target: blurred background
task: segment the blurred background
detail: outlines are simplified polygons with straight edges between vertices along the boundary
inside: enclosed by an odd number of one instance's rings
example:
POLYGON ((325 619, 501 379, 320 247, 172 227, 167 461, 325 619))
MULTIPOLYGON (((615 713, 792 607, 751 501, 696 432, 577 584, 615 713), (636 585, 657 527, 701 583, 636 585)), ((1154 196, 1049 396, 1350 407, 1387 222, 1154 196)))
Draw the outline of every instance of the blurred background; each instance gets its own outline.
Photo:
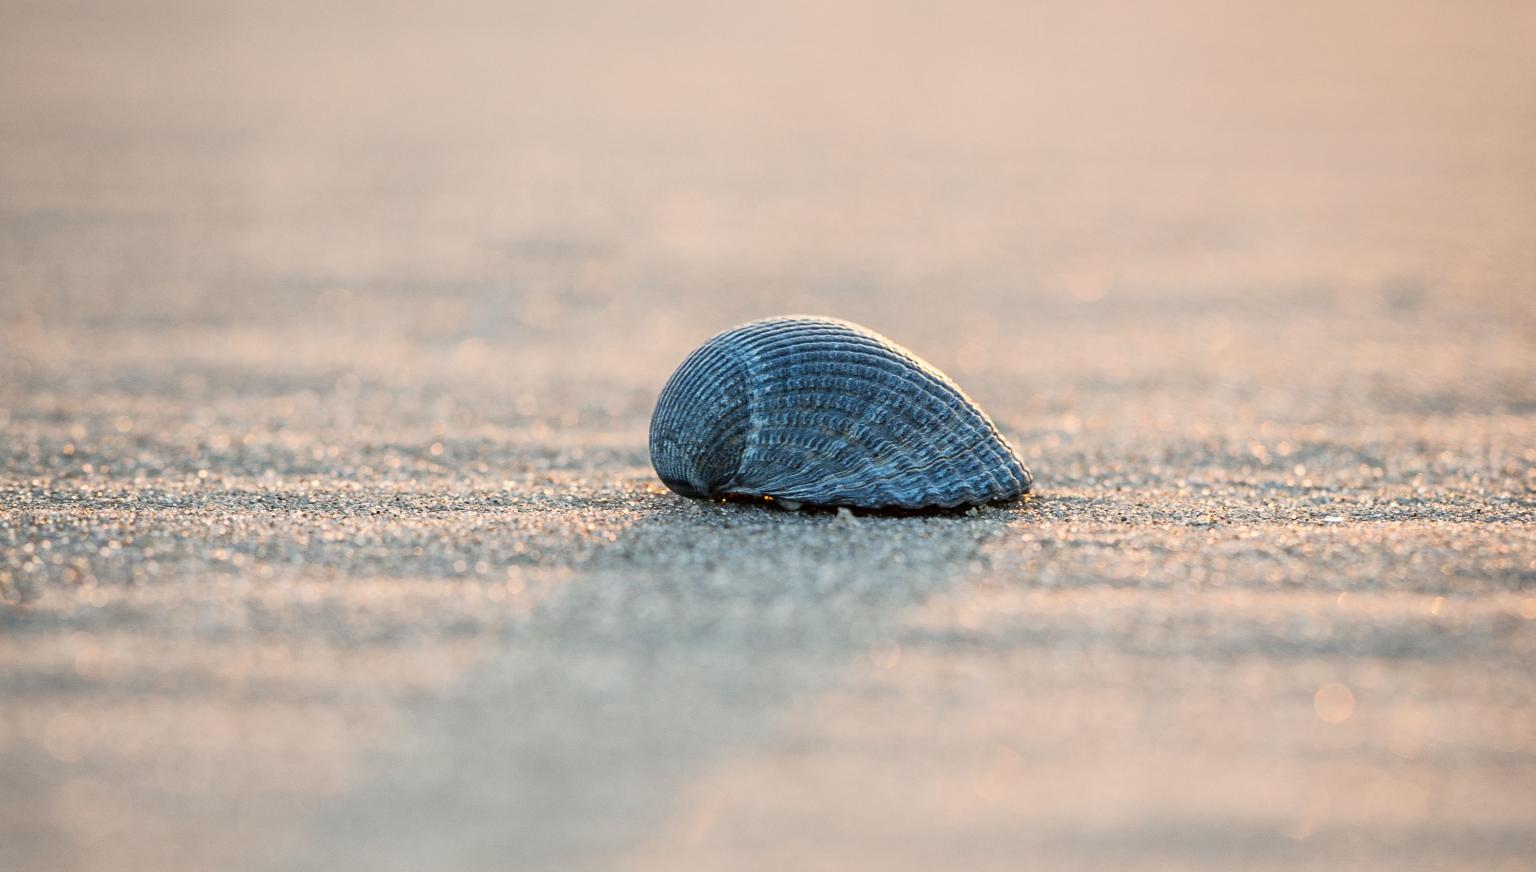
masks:
MULTIPOLYGON (((363 377, 401 371, 462 383, 461 364, 484 366, 498 401, 536 410, 560 380, 607 376, 616 360, 647 378, 581 396, 639 415, 682 347, 740 320, 789 311, 836 314, 888 332, 968 379, 1007 376, 998 388, 1048 405, 1073 378, 1151 379, 1199 353, 1247 391, 1338 388, 1338 375, 1303 366, 1257 376, 1257 368, 1314 356, 1324 338, 1365 339, 1361 313, 1433 322, 1423 341, 1490 355, 1484 403, 1500 401, 1524 372, 1526 335, 1478 333, 1530 313, 1535 68, 1526 55, 1534 24, 1527 3, 1486 2, 1472 10, 1432 3, 1266 5, 1180 2, 1125 9, 1116 4, 787 4, 759 10, 709 4, 527 6, 471 3, 28 3, 5 4, 3 285, 16 349, 47 336, 51 352, 127 357, 112 369, 122 379, 146 365, 135 345, 159 344, 273 377, 345 369, 363 377), (1263 311, 1263 330, 1236 323, 1263 311)), ((1435 354, 1412 374, 1350 340, 1348 374, 1388 390, 1437 378, 1435 354)), ((492 414, 477 396, 465 415, 492 414)))
POLYGON ((409 818, 428 829, 392 855, 446 868, 780 868, 1040 864, 1147 868, 1315 863, 1320 867, 1533 868, 1532 684, 1532 469, 1536 457, 1536 6, 1523 0, 1304 2, 487 3, 0 0, 0 509, 0 858, 7 869, 224 868, 306 856, 387 869, 360 845, 322 847, 343 830, 377 846, 409 818), (944 369, 985 405, 1037 472, 1039 507, 976 529, 894 519, 851 549, 819 518, 722 533, 680 510, 649 474, 644 431, 658 387, 691 347, 734 323, 789 311, 846 317, 885 333, 944 369), (370 756, 426 733, 450 757, 473 736, 510 776, 491 788, 440 773, 501 769, 473 755, 380 788, 370 756), (899 598, 825 609, 805 591, 766 612, 743 605, 797 572, 889 581, 899 598), (664 643, 668 621, 620 632, 633 592, 686 627, 725 627, 680 655, 664 643), (1052 792, 982 785, 912 800, 932 772, 974 767, 1052 792), (981 698, 1019 698, 1022 675, 1056 688, 1025 714, 977 710, 981 698), (669 555, 675 533, 716 551, 701 570, 669 555), (681 603, 664 586, 702 574, 725 586, 681 603), (544 714, 489 722, 465 695, 544 714), (626 679, 562 697, 575 668, 626 679), (504 667, 523 676, 498 697, 469 677, 504 667), (870 690, 862 671, 901 664, 918 671, 870 690), (751 677, 818 674, 751 698, 751 677), (697 671, 743 646, 750 652, 710 683, 697 671), (514 811, 524 827, 498 844, 486 824, 514 811), (1112 612, 1130 623, 1088 639, 1075 631, 1112 612), (1262 671, 1212 675, 1193 666, 1236 659, 1262 671), (1152 624, 1168 633, 1130 652, 1123 635, 1152 624), (805 772, 838 771, 840 789, 806 790, 805 772), (1048 608, 1028 597, 1042 584, 1076 592, 1048 608), (1123 596, 1182 590, 1185 609, 1123 596), (758 644, 804 626, 818 645, 758 644), (822 696, 842 681, 862 706, 851 710, 822 696), (758 799, 734 815, 724 783, 758 799), (880 745, 883 724, 919 730, 880 745), (416 808, 451 809, 453 828, 416 808))

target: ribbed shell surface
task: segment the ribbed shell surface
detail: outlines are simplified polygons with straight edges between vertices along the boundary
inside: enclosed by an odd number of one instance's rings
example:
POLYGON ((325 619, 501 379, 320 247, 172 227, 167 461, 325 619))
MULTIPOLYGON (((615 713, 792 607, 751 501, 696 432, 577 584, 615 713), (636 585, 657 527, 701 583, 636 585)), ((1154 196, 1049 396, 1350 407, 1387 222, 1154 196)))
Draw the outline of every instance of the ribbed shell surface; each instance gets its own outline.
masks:
POLYGON ((657 473, 671 489, 691 497, 760 496, 818 505, 910 509, 957 506, 1015 499, 1028 492, 1032 476, 984 412, 941 372, 881 335, 848 322, 814 317, 783 317, 749 323, 717 335, 690 355, 668 381, 658 400, 650 428, 650 454, 657 473))

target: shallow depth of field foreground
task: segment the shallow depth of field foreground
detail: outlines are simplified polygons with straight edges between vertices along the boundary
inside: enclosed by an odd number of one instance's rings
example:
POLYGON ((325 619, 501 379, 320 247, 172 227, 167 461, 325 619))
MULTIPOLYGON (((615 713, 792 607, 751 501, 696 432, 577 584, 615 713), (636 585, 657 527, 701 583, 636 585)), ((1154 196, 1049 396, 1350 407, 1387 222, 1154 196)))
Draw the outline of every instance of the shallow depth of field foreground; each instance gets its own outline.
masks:
POLYGON ((1536 870, 1536 11, 1528 2, 1172 3, 355 3, 0 0, 0 870, 653 870, 1536 870), (1022 504, 931 516, 838 515, 688 501, 663 488, 645 448, 652 402, 683 355, 719 329, 783 312, 847 317, 902 342, 955 378, 994 418, 1034 471, 1036 495, 1022 504))

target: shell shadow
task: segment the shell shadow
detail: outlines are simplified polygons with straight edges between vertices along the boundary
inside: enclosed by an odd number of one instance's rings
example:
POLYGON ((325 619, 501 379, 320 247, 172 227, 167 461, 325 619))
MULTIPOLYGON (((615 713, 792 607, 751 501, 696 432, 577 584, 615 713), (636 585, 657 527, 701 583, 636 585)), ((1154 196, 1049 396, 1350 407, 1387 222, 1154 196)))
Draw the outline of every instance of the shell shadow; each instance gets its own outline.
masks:
POLYGON ((409 714, 409 739, 367 761, 368 777, 313 819, 301 857, 286 869, 422 867, 552 869, 588 868, 637 844, 665 824, 685 786, 720 761, 751 754, 808 712, 822 693, 871 670, 871 652, 898 633, 922 604, 987 571, 987 548, 1021 519, 1017 510, 837 513, 835 509, 788 512, 759 502, 704 503, 643 491, 637 520, 574 567, 575 575, 526 620, 509 628, 483 662, 447 697, 423 701, 409 714))
POLYGON ((811 503, 802 504, 796 508, 789 508, 770 497, 758 497, 746 495, 732 495, 716 500, 702 500, 722 505, 761 509, 769 512, 815 516, 838 516, 848 513, 855 517, 896 518, 930 517, 939 518, 973 517, 997 510, 1028 510, 1034 505, 1035 497, 1031 492, 1020 497, 994 501, 975 506, 935 507, 912 508, 890 507, 875 508, 822 505, 811 503))

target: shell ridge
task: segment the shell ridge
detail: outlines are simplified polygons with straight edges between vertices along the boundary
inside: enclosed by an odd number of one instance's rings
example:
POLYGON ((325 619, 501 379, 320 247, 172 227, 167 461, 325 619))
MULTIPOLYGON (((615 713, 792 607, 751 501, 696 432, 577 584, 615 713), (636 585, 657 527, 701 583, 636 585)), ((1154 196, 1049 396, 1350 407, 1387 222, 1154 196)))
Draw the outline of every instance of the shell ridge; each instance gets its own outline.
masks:
MULTIPOLYGON (((755 460, 768 461, 763 467, 784 470, 772 479, 754 479, 740 476, 732 483, 768 494, 800 499, 803 491, 820 487, 832 491, 855 486, 862 479, 868 479, 875 490, 887 495, 912 487, 907 482, 920 482, 928 471, 948 468, 952 474, 938 480, 950 482, 950 488, 922 487, 921 491, 936 498, 996 493, 1006 488, 1003 482, 996 482, 986 464, 961 464, 957 462, 976 452, 959 442, 954 449, 919 463, 913 462, 913 452, 880 450, 901 445, 901 433, 884 426, 835 428, 834 421, 854 421, 846 417, 829 421, 830 416, 823 412, 800 417, 810 420, 787 421, 779 428, 761 428, 755 460), (809 462, 804 465, 790 465, 783 456, 786 440, 774 430, 807 432, 807 423, 817 423, 823 433, 801 453, 809 462), (829 457, 822 449, 839 435, 846 436, 846 445, 860 450, 836 452, 829 457), (843 472, 826 475, 822 470, 827 467, 843 472), (761 438, 765 429, 772 435, 761 438)), ((753 463, 743 463, 743 470, 756 468, 753 463)))
POLYGON ((849 321, 792 315, 754 322, 719 333, 690 355, 664 387, 651 423, 652 462, 668 487, 693 496, 736 493, 773 496, 826 505, 924 507, 976 503, 1020 497, 1033 484, 1031 473, 985 411, 945 374, 899 344, 849 321), (680 468, 688 473, 685 483, 677 480, 680 468))
POLYGON ((751 410, 743 408, 750 399, 742 389, 748 379, 727 344, 711 340, 690 355, 668 381, 653 417, 650 440, 653 467, 669 487, 682 487, 699 494, 707 494, 716 483, 734 472, 745 449, 742 430, 751 410), (701 408, 709 413, 700 417, 701 408))
MULTIPOLYGON (((957 404, 965 407, 968 411, 980 413, 978 424, 984 425, 978 429, 977 435, 988 432, 998 435, 995 425, 969 396, 945 375, 898 346, 914 374, 920 375, 923 381, 943 394, 961 402, 957 404)), ((837 350, 858 353, 876 362, 885 362, 874 350, 853 352, 840 345, 837 350)), ((807 350, 817 349, 817 345, 807 343, 807 350)), ((861 334, 859 338, 870 338, 861 334)))
MULTIPOLYGON (((756 353, 758 367, 764 358, 802 358, 816 351, 832 351, 835 360, 804 368, 833 372, 840 361, 869 360, 880 376, 893 374, 925 396, 907 396, 904 391, 890 390, 908 417, 918 418, 915 424, 938 423, 924 399, 951 413, 948 430, 964 429, 970 436, 982 436, 981 444, 992 450, 985 452, 1008 473, 1006 482, 984 464, 963 469, 955 462, 974 452, 962 445, 917 465, 906 452, 888 458, 897 471, 894 476, 879 474, 883 452, 868 450, 862 468, 847 468, 844 475, 819 478, 803 483, 793 481, 798 476, 780 475, 773 480, 756 482, 765 493, 775 487, 787 491, 799 486, 820 486, 830 491, 839 490, 845 480, 873 472, 877 490, 890 492, 888 485, 907 479, 918 480, 923 473, 936 469, 950 473, 942 477, 953 486, 943 489, 924 488, 937 498, 1001 492, 1019 487, 1019 476, 1010 468, 1011 450, 1005 445, 988 445, 988 437, 997 438, 996 426, 949 379, 908 352, 900 355, 904 367, 890 367, 885 347, 866 332, 857 330, 812 329, 817 339, 796 344, 792 340, 797 324, 782 322, 773 325, 756 345, 767 346, 771 354, 756 353)), ((858 443, 866 442, 865 432, 877 414, 890 410, 879 403, 869 403, 863 418, 851 421, 846 435, 858 443)), ((803 368, 788 364, 791 374, 803 368)), ((754 428, 763 427, 760 414, 754 428)))

